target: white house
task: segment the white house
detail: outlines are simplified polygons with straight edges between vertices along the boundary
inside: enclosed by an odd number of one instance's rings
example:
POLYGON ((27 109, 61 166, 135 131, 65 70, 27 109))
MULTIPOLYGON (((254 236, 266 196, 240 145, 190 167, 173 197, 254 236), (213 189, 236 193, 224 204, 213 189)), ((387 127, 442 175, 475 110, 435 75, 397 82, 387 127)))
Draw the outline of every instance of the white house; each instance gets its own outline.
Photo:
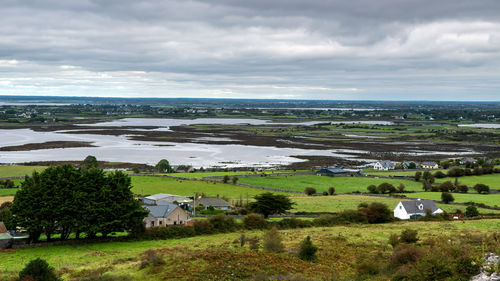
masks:
POLYGON ((414 201, 400 201, 394 210, 394 217, 402 219, 414 219, 426 215, 426 210, 430 210, 433 215, 443 213, 443 211, 435 205, 434 201, 430 200, 424 200, 418 199, 414 201))
POLYGON ((374 164, 374 169, 379 170, 393 170, 395 167, 395 163, 391 161, 387 160, 381 160, 383 161, 379 161, 374 164))

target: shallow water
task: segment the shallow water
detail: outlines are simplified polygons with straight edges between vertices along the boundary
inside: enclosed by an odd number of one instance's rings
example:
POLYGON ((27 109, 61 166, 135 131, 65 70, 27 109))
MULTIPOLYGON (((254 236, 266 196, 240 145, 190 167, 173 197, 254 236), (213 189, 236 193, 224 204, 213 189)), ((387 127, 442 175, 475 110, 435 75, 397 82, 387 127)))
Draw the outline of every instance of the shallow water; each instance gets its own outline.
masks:
POLYGON ((500 129, 500 124, 484 123, 477 123, 475 124, 461 124, 457 126, 462 127, 470 127, 483 128, 500 129))

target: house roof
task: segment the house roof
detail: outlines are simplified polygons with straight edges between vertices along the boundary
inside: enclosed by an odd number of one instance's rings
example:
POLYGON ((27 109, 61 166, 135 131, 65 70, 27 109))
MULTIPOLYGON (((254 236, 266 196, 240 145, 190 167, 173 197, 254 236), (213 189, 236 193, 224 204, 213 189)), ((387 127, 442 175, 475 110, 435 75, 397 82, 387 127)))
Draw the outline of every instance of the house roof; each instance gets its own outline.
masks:
POLYGON ((419 200, 411 201, 401 201, 403 207, 406 211, 408 214, 417 213, 425 213, 426 209, 430 209, 433 213, 439 209, 432 200, 425 200, 417 199, 419 200))
POLYGON ((477 160, 473 158, 469 157, 467 157, 460 160, 461 163, 465 163, 469 162, 472 163, 476 163, 477 160))
POLYGON ((349 173, 349 171, 343 169, 337 168, 325 168, 327 169, 322 169, 316 172, 319 173, 329 173, 338 174, 349 173))
POLYGON ((149 196, 143 198, 145 199, 154 201, 158 204, 173 203, 174 201, 181 202, 188 202, 192 200, 188 197, 176 195, 160 193, 149 196))
POLYGON ((427 162, 422 162, 422 165, 429 166, 434 166, 438 163, 431 161, 425 161, 427 162))
POLYGON ((146 198, 144 199, 157 200, 165 198, 172 196, 176 196, 176 195, 160 193, 152 195, 151 195, 143 198, 146 198))
POLYGON ((8 231, 5 226, 3 222, 0 222, 0 234, 3 233, 8 233, 8 231))
POLYGON ((395 163, 389 160, 384 160, 376 162, 381 165, 384 168, 393 169, 395 167, 395 163))
POLYGON ((178 206, 174 204, 170 203, 167 203, 163 205, 154 206, 150 206, 144 205, 143 208, 147 209, 153 217, 158 218, 164 218, 169 216, 178 206))
POLYGON ((196 201, 196 206, 200 205, 201 204, 204 206, 223 207, 231 207, 232 205, 226 201, 220 198, 216 197, 204 197, 197 200, 196 201))

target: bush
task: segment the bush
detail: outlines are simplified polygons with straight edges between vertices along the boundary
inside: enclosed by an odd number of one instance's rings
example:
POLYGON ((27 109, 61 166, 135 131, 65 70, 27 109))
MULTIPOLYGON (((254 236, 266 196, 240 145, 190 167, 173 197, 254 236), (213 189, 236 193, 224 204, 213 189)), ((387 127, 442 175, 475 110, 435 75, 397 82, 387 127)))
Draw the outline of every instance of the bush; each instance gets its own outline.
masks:
POLYGON ((316 251, 317 253, 318 248, 312 244, 310 237, 311 236, 307 236, 301 243, 300 245, 299 254, 299 258, 302 260, 309 261, 313 261, 317 260, 316 251))
POLYGON ((474 206, 468 206, 466 209, 465 213, 466 217, 475 217, 479 215, 479 213, 476 207, 474 206))
POLYGON ((454 190, 455 188, 455 187, 451 181, 447 181, 439 185, 439 190, 442 192, 449 192, 454 190))
POLYGON ((482 184, 476 184, 474 187, 474 191, 475 189, 478 193, 482 194, 480 193, 488 194, 490 189, 489 186, 482 184))
POLYGON ((404 230, 403 230, 400 236, 400 242, 411 244, 411 243, 415 243, 419 240, 417 236, 418 234, 419 233, 415 230, 410 229, 406 229, 404 230))
POLYGON ((305 194, 309 196, 316 194, 316 189, 312 187, 306 187, 304 191, 305 194))
POLYGON ((453 168, 449 170, 448 169, 447 175, 450 177, 461 177, 465 175, 465 170, 460 168, 453 168))
POLYGON ((403 193, 405 192, 405 188, 406 188, 404 184, 402 183, 400 183, 398 187, 398 192, 403 193))
POLYGON ((420 172, 416 172, 414 176, 415 180, 416 181, 420 181, 421 177, 422 177, 422 173, 420 172))
POLYGON ((243 226, 247 229, 262 229, 266 228, 267 224, 267 222, 262 215, 256 214, 248 214, 250 215, 246 215, 243 219, 243 226))
POLYGON ((272 252, 282 252, 284 249, 281 236, 277 229, 278 228, 273 227, 273 228, 265 232, 263 238, 263 246, 265 251, 272 252))
POLYGON ((230 179, 231 178, 227 175, 226 174, 223 178, 223 182, 226 183, 228 183, 230 179))
POLYGON ((194 228, 196 235, 209 234, 213 233, 214 231, 211 223, 207 220, 196 220, 198 221, 194 221, 194 228))
POLYGON ((295 218, 284 218, 278 222, 279 227, 282 229, 290 229, 301 228, 310 227, 314 224, 312 222, 295 218))
POLYGON ((442 192, 441 197, 441 201, 442 201, 446 204, 447 204, 454 201, 454 198, 452 194, 447 192, 442 192))
POLYGON ((399 266, 411 263, 415 263, 418 259, 420 257, 423 255, 423 251, 417 248, 407 244, 402 244, 394 248, 391 258, 390 264, 394 267, 399 267, 399 266))
POLYGON ((446 177, 446 173, 445 175, 442 171, 438 171, 434 173, 434 177, 437 178, 442 179, 440 178, 444 178, 446 177))
POLYGON ((232 179, 232 183, 235 184, 238 182, 238 177, 234 176, 232 179))
POLYGON ((45 260, 38 258, 37 259, 31 260, 24 268, 19 274, 19 279, 22 280, 31 277, 36 280, 45 281, 57 281, 62 280, 57 277, 55 273, 54 268, 49 265, 45 260))
POLYGON ((398 235, 393 233, 389 237, 388 244, 389 244, 394 248, 400 243, 399 238, 399 236, 398 235))
POLYGON ((154 267, 159 266, 165 264, 165 262, 161 253, 156 250, 151 249, 146 251, 141 255, 140 268, 142 269, 150 265, 150 266, 154 267))
POLYGON ((227 216, 220 214, 219 215, 213 216, 209 218, 209 221, 212 226, 214 231, 217 232, 221 233, 226 232, 231 232, 237 229, 238 225, 232 216, 227 216))
POLYGON ((377 188, 375 185, 369 185, 367 188, 369 192, 369 193, 376 194, 378 193, 377 188))
POLYGON ((465 185, 457 185, 455 191, 461 193, 467 193, 468 191, 468 187, 465 185))
MULTIPOLYGON (((379 265, 376 259, 367 258, 363 258, 359 260, 358 259, 356 267, 357 271, 357 272, 359 276, 373 275, 377 275, 380 271, 379 265)), ((365 281, 365 278, 361 279, 365 281)))
POLYGON ((368 223, 383 223, 387 222, 392 221, 392 213, 391 211, 386 204, 375 202, 373 202, 367 207, 360 210, 360 212, 364 214, 368 223))
POLYGON ((333 187, 329 187, 328 190, 328 194, 330 195, 334 195, 335 193, 335 188, 333 187))
POLYGON ((392 193, 396 192, 396 188, 391 184, 387 183, 382 183, 378 186, 377 187, 377 192, 381 194, 388 193, 392 193))

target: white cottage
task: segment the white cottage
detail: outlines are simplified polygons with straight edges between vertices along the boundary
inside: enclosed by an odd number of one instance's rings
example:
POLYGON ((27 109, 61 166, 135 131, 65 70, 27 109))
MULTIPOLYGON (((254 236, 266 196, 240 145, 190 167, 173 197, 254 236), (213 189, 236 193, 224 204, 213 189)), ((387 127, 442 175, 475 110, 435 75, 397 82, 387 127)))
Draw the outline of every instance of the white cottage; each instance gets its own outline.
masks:
POLYGON ((374 164, 374 169, 379 170, 391 170, 395 169, 395 163, 391 161, 387 160, 382 160, 384 161, 379 161, 374 164))
POLYGON ((426 216, 426 210, 430 210, 433 215, 443 213, 443 211, 435 205, 434 201, 430 200, 424 200, 418 199, 414 201, 400 201, 394 210, 394 217, 402 219, 415 219, 421 216, 426 216))

